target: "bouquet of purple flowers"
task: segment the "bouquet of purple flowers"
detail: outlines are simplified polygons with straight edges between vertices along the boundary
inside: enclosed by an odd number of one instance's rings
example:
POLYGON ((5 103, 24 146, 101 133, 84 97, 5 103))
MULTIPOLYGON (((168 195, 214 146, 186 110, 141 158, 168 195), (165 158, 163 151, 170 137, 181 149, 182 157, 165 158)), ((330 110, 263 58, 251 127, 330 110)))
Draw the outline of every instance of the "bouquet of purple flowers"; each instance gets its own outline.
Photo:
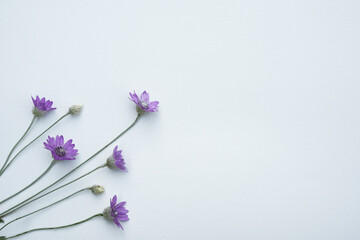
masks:
MULTIPOLYGON (((46 196, 85 177, 102 168, 117 169, 121 171, 127 171, 126 164, 122 155, 122 151, 116 145, 111 154, 104 163, 84 174, 75 178, 74 179, 55 188, 54 186, 72 174, 111 145, 134 126, 145 113, 152 112, 157 112, 159 101, 154 101, 150 102, 149 94, 145 91, 139 97, 135 92, 130 94, 129 99, 136 104, 137 117, 133 123, 117 136, 87 159, 63 176, 46 187, 29 197, 6 210, 0 210, 0 222, 4 225, 0 227, 0 231, 7 227, 8 225, 59 203, 83 191, 90 191, 94 194, 100 194, 104 192, 104 187, 99 185, 95 185, 78 190, 69 195, 43 207, 11 220, 6 223, 4 219, 11 215, 18 210, 37 200, 46 196)), ((36 119, 45 116, 47 112, 55 110, 52 101, 37 96, 32 99, 34 106, 32 111, 33 115, 31 122, 26 131, 10 151, 5 161, 0 169, 0 178, 3 178, 3 174, 8 170, 10 166, 17 158, 22 151, 46 133, 50 129, 67 116, 71 116, 77 115, 81 112, 82 106, 78 105, 71 106, 67 112, 51 125, 21 149, 17 153, 13 155, 14 151, 25 136, 30 130, 36 119)), ((51 152, 52 160, 44 172, 26 186, 10 196, 1 196, 0 205, 32 187, 35 183, 48 173, 55 164, 62 161, 70 161, 75 159, 78 153, 78 149, 75 149, 75 145, 72 139, 66 139, 61 135, 55 136, 48 136, 43 147, 51 152)), ((65 228, 80 224, 101 216, 108 220, 112 221, 120 228, 124 230, 120 222, 129 221, 128 211, 125 207, 126 202, 122 201, 118 203, 117 194, 110 199, 110 205, 104 209, 102 213, 98 213, 80 221, 63 226, 38 228, 25 231, 12 236, 0 236, 0 240, 12 239, 32 232, 37 231, 65 228)))

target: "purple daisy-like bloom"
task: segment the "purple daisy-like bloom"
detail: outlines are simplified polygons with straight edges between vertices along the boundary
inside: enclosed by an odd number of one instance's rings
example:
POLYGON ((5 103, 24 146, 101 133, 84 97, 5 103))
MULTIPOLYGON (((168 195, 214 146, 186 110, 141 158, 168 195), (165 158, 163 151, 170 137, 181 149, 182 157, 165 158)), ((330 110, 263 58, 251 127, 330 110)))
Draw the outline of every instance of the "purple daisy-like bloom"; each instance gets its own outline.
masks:
POLYGON ((112 169, 117 168, 125 171, 127 170, 125 166, 125 164, 126 164, 122 155, 122 150, 118 150, 118 146, 116 146, 113 151, 112 155, 107 159, 107 166, 112 169))
POLYGON ((141 94, 140 99, 138 96, 135 91, 134 91, 133 95, 130 91, 130 97, 129 99, 134 102, 137 106, 137 108, 136 109, 139 114, 144 114, 147 112, 157 112, 158 110, 158 106, 159 102, 158 101, 154 101, 150 102, 149 98, 149 94, 145 91, 141 94))
POLYGON ((57 135, 56 138, 55 138, 48 136, 47 142, 43 142, 46 149, 50 150, 55 161, 56 160, 74 160, 76 155, 77 155, 78 150, 74 149, 75 145, 76 144, 72 144, 72 139, 68 140, 65 144, 64 142, 64 138, 62 135, 60 136, 57 135))
POLYGON ((127 203, 124 201, 117 204, 117 197, 115 194, 112 199, 110 201, 110 215, 115 224, 123 230, 124 230, 121 224, 120 225, 120 221, 128 221, 129 219, 128 215, 127 214, 129 211, 123 206, 127 203))
POLYGON ((52 108, 53 101, 47 100, 43 97, 41 100, 37 95, 36 98, 31 97, 34 105, 33 112, 34 115, 38 117, 41 116, 42 116, 47 112, 52 111, 50 110, 54 110, 57 108, 52 108))

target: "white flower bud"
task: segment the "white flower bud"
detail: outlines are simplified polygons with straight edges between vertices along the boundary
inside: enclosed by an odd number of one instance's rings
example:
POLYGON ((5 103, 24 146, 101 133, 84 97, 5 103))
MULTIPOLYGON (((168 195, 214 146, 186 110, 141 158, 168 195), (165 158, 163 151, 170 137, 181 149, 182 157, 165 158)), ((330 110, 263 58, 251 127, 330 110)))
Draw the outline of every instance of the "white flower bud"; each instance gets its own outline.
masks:
POLYGON ((72 105, 69 109, 69 113, 72 115, 78 115, 80 112, 83 106, 81 105, 72 105))
POLYGON ((105 191, 103 187, 99 185, 94 185, 90 188, 92 192, 92 193, 97 195, 103 193, 105 191))

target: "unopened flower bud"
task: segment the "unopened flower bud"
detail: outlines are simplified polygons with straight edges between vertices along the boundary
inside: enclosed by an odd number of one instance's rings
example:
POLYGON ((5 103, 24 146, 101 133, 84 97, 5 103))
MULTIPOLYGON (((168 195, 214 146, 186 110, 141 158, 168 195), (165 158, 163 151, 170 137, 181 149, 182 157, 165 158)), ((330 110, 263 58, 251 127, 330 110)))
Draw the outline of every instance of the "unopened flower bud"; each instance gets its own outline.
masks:
POLYGON ((99 185, 94 185, 90 188, 92 192, 92 193, 97 195, 103 193, 105 191, 103 187, 99 185))
POLYGON ((72 105, 69 109, 69 113, 72 115, 78 115, 80 112, 83 106, 81 105, 72 105))

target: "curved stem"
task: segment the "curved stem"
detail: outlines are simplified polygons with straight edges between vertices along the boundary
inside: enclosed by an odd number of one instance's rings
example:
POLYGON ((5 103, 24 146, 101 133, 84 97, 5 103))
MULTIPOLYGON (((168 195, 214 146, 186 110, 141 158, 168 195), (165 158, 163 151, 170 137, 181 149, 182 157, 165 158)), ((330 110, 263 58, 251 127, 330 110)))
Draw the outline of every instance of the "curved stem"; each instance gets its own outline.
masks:
POLYGON ((0 231, 4 229, 7 226, 16 221, 29 216, 43 210, 63 201, 77 194, 86 190, 90 190, 92 189, 88 187, 77 191, 72 194, 57 201, 51 204, 39 209, 27 214, 17 218, 9 222, 2 227, 1 226, 0 231))
POLYGON ((28 132, 32 126, 36 118, 36 117, 35 115, 32 119, 32 120, 30 124, 25 132, 22 136, 16 143, 11 150, 7 157, 5 162, 0 170, 0 176, 2 175, 6 168, 6 164, 7 164, 11 156, 11 155, 17 146, 25 136, 28 132))
POLYGON ((23 201, 9 209, 5 211, 0 214, 0 221, 4 214, 8 214, 10 211, 27 202, 35 197, 53 186, 71 174, 78 169, 97 155, 105 149, 123 135, 133 127, 137 122, 140 119, 141 115, 139 114, 138 113, 137 117, 133 123, 126 129, 102 148, 94 154, 89 158, 69 172, 59 179, 40 191, 23 201))
POLYGON ((69 227, 77 225, 83 223, 92 219, 99 216, 103 216, 103 214, 101 213, 99 214, 97 214, 90 217, 81 221, 72 224, 56 227, 38 228, 26 231, 9 237, 4 238, 6 239, 10 239, 21 236, 21 235, 25 235, 25 234, 37 231, 48 230, 60 229, 69 227))
POLYGON ((59 122, 64 118, 70 114, 68 111, 66 114, 65 114, 56 121, 46 129, 30 142, 19 151, 11 160, 2 171, 1 173, 0 171, 0 177, 1 175, 10 165, 21 152, 34 142, 39 138, 46 132, 59 122))
POLYGON ((27 189, 28 188, 32 186, 34 184, 50 171, 50 170, 54 165, 56 162, 56 160, 53 160, 50 164, 49 166, 41 175, 28 185, 16 193, 5 199, 0 202, 0 204, 1 204, 12 198, 16 196, 27 189))
POLYGON ((102 164, 89 172, 69 182, 54 189, 48 192, 25 203, 19 206, 13 208, 3 213, 2 213, 0 218, 2 218, 10 214, 27 205, 45 196, 62 188, 73 183, 90 174, 101 168, 106 167, 106 164, 102 164))

